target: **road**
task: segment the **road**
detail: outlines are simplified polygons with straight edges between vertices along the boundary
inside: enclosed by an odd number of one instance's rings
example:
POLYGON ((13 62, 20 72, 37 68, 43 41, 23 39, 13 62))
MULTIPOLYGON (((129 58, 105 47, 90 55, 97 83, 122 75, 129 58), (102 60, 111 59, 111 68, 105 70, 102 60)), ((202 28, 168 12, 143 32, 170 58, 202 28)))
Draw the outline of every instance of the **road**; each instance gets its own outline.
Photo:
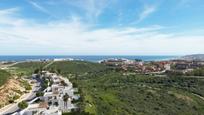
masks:
POLYGON ((51 61, 51 62, 44 66, 43 69, 45 69, 54 63, 56 61, 51 61))

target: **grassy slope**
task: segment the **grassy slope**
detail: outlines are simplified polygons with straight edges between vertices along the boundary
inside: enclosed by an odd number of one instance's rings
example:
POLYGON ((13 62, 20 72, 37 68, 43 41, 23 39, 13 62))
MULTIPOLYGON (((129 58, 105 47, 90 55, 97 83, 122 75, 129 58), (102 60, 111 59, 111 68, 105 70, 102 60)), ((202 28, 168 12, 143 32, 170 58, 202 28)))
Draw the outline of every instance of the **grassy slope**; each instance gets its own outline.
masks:
POLYGON ((5 82, 9 79, 10 75, 9 73, 3 70, 0 70, 0 86, 1 86, 5 83, 7 83, 5 82))
POLYGON ((126 76, 119 72, 115 72, 111 70, 107 70, 105 66, 98 64, 91 63, 87 62, 83 62, 79 61, 75 62, 65 61, 67 62, 56 62, 49 67, 50 68, 60 69, 62 74, 78 74, 75 78, 71 78, 72 82, 76 83, 80 89, 83 100, 79 105, 84 110, 92 114, 105 115, 116 115, 114 114, 123 115, 131 114, 146 115, 150 115, 154 114, 161 115, 185 115, 204 114, 204 101, 192 93, 198 94, 204 97, 204 83, 203 79, 186 78, 176 77, 168 77, 164 78, 139 75, 132 75, 126 76), (87 72, 89 74, 83 74, 87 72))
POLYGON ((29 75, 33 73, 35 69, 39 69, 44 67, 44 66, 48 64, 47 62, 22 62, 24 63, 19 63, 11 67, 15 67, 14 72, 17 73, 22 73, 26 75, 29 75))
POLYGON ((204 101, 197 97, 192 94, 193 91, 199 93, 200 91, 199 86, 203 92, 204 85, 204 81, 200 81, 196 80, 195 83, 191 83, 193 80, 186 78, 179 78, 183 80, 178 80, 178 78, 166 78, 152 77, 139 75, 133 76, 123 76, 122 74, 114 72, 109 72, 105 74, 104 73, 97 76, 93 75, 88 77, 84 76, 83 78, 79 78, 75 80, 81 89, 85 98, 83 103, 85 110, 89 112, 94 114, 105 115, 111 115, 115 114, 122 115, 131 114, 146 115, 150 115, 154 114, 159 115, 189 115, 200 114, 200 115, 204 113, 204 101), (194 87, 194 84, 198 84, 198 87, 194 87), (172 81, 175 83, 170 83, 171 85, 168 84, 172 81), (187 83, 188 89, 186 86, 187 83), (194 89, 198 88, 199 90, 194 89))
POLYGON ((98 71, 100 71, 106 69, 106 66, 100 64, 87 62, 81 61, 58 61, 60 62, 55 62, 48 67, 47 69, 49 70, 56 69, 60 70, 62 74, 81 74, 89 72, 98 71))

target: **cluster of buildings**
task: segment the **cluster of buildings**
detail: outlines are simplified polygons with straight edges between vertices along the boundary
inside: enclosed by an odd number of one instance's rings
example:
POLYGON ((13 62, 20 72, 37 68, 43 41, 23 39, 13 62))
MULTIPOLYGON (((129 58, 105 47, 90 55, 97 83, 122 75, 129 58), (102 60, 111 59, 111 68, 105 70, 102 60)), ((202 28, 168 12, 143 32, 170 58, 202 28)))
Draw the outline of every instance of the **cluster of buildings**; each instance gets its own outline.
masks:
POLYGON ((38 97, 37 97, 31 101, 29 103, 28 107, 20 112, 20 115, 60 115, 64 112, 69 112, 73 110, 73 109, 77 109, 77 106, 73 103, 73 100, 78 100, 80 96, 77 94, 76 93, 78 89, 73 87, 72 83, 67 79, 54 73, 52 73, 45 71, 41 77, 40 75, 40 77, 49 81, 48 83, 48 87, 43 91, 42 96, 38 97))
POLYGON ((192 71, 194 69, 199 68, 204 66, 204 61, 196 61, 178 60, 174 60, 156 61, 143 61, 138 59, 134 60, 122 59, 109 59, 99 62, 101 63, 110 66, 115 67, 121 70, 126 71, 130 71, 134 72, 147 74, 156 73, 163 73, 167 71, 180 71, 186 73, 184 72, 192 71))
POLYGON ((185 73, 186 73, 198 68, 204 67, 204 61, 194 60, 171 60, 170 63, 171 61, 172 69, 170 70, 175 71, 179 71, 185 73))
POLYGON ((148 73, 159 72, 163 71, 167 69, 170 69, 170 65, 168 61, 164 61, 158 62, 160 61, 156 62, 157 61, 153 62, 154 61, 149 62, 145 62, 141 60, 137 59, 133 60, 123 59, 107 59, 109 60, 104 60, 99 63, 102 63, 106 65, 111 66, 112 66, 125 71, 131 71, 141 73, 148 73))

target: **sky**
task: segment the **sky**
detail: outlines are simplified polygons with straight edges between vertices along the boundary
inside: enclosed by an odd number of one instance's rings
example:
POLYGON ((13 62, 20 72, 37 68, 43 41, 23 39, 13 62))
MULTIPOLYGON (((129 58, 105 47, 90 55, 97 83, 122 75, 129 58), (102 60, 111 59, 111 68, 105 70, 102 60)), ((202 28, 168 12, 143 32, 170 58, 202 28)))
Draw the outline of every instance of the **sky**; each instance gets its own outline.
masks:
POLYGON ((176 55, 199 54, 204 53, 204 0, 0 0, 0 55, 176 55))

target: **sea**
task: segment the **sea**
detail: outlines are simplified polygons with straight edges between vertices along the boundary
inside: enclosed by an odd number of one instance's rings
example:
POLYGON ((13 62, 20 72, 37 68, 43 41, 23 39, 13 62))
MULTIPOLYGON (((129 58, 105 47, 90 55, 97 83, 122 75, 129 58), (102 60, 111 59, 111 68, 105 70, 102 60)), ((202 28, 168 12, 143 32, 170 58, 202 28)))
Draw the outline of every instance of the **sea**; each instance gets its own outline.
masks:
POLYGON ((115 55, 109 56, 111 55, 106 56, 102 55, 104 56, 97 55, 99 56, 81 55, 82 56, 76 55, 78 56, 0 56, 0 61, 21 61, 34 60, 38 60, 55 59, 66 59, 70 58, 72 59, 88 61, 93 62, 97 62, 103 60, 112 58, 117 59, 115 58, 120 59, 122 58, 131 60, 140 59, 144 61, 155 61, 168 60, 177 58, 179 56, 133 56, 117 55, 119 56, 115 55))

